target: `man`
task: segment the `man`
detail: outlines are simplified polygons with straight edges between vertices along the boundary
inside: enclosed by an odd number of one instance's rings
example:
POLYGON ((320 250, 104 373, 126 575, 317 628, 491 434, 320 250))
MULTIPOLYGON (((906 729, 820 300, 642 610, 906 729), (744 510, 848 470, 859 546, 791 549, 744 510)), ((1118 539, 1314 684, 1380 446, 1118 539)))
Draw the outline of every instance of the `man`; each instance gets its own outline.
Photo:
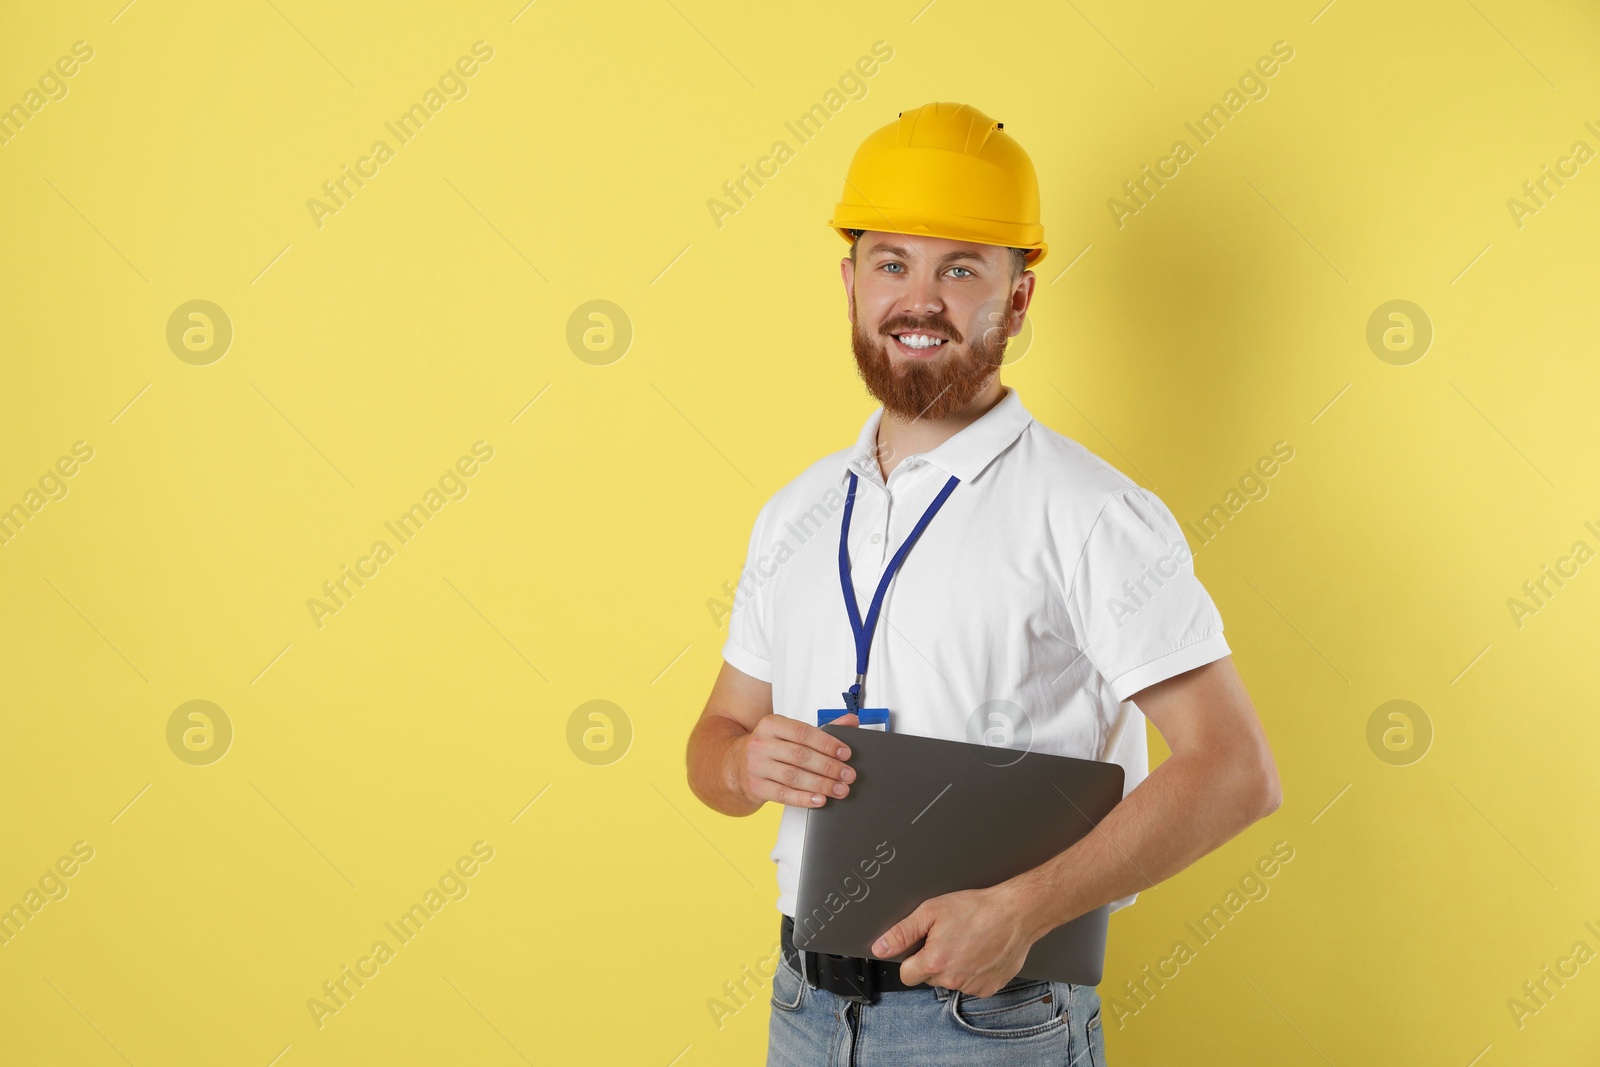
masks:
POLYGON ((1278 808, 1281 798, 1274 760, 1178 525, 1162 502, 1079 444, 1035 422, 999 373, 1008 339, 1019 332, 1036 287, 1032 269, 1045 252, 1032 162, 1000 125, 969 106, 937 103, 903 113, 859 148, 831 223, 852 245, 841 267, 858 371, 882 407, 868 418, 854 446, 823 458, 775 494, 756 517, 719 676, 686 748, 690 786, 705 804, 728 815, 747 816, 771 801, 785 806, 775 849, 784 951, 774 982, 768 1064, 1105 1064, 1098 995, 1093 987, 1015 978, 1032 943, 1050 930, 1106 903, 1117 909, 1278 808), (841 691, 849 708, 888 707, 890 731, 979 742, 996 722, 1037 750, 1123 765, 1126 795, 1095 831, 1047 863, 999 885, 931 898, 874 945, 881 993, 868 1003, 802 977, 821 974, 793 949, 792 925, 807 809, 850 793, 849 748, 818 728, 817 709, 838 708, 841 691), (858 617, 881 595, 869 634, 845 605, 839 541, 843 530, 858 617), (1173 754, 1150 774, 1141 714, 1157 727, 1173 754), (883 959, 915 948, 899 965, 883 959))

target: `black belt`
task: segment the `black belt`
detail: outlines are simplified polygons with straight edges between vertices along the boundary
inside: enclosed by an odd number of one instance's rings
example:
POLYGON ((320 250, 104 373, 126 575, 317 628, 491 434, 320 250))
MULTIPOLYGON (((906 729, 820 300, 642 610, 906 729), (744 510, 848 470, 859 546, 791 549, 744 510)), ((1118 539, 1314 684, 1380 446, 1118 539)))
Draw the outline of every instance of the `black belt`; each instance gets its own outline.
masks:
POLYGON ((901 980, 899 962, 796 950, 793 941, 794 919, 784 914, 781 926, 781 945, 785 960, 802 976, 810 987, 826 990, 845 999, 864 1004, 876 1003, 880 992, 929 988, 923 983, 908 985, 901 980))

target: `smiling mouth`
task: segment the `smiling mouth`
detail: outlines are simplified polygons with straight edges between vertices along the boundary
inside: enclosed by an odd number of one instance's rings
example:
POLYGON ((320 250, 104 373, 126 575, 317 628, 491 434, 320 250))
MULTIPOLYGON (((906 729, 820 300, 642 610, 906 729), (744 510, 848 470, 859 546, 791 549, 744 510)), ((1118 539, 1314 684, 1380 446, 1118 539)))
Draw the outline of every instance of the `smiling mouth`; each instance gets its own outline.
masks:
POLYGON ((937 335, 923 332, 903 332, 890 334, 901 353, 913 358, 925 358, 939 351, 948 343, 948 339, 937 335))

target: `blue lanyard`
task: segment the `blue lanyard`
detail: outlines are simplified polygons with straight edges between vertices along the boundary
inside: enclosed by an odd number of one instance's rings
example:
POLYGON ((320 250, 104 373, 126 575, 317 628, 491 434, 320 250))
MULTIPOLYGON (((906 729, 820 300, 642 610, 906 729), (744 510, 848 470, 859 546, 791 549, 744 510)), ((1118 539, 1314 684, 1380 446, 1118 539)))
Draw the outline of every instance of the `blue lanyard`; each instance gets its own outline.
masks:
POLYGON ((848 548, 848 536, 858 480, 854 471, 850 471, 848 492, 842 522, 839 547, 839 566, 842 589, 855 639, 857 672, 855 681, 843 695, 847 713, 860 713, 870 647, 888 585, 908 554, 910 549, 959 482, 959 477, 951 476, 901 545, 885 569, 874 595, 865 623, 861 619, 852 581, 848 548))

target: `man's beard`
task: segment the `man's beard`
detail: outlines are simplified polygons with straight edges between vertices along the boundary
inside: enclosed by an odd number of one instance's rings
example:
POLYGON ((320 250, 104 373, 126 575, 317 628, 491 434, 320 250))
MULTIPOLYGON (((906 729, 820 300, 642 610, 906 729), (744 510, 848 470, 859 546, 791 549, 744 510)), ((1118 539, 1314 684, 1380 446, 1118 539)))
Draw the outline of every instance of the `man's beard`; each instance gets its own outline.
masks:
POLYGON ((919 418, 935 420, 946 418, 966 407, 978 393, 984 389, 1001 366, 1009 337, 1005 327, 986 321, 981 322, 979 335, 967 343, 953 325, 942 318, 918 320, 903 316, 890 318, 876 337, 863 332, 859 313, 852 325, 852 342, 859 374, 871 393, 882 403, 886 412, 908 420, 919 418), (947 339, 942 351, 926 362, 903 361, 898 370, 891 362, 890 345, 894 343, 892 334, 920 332, 947 339))

